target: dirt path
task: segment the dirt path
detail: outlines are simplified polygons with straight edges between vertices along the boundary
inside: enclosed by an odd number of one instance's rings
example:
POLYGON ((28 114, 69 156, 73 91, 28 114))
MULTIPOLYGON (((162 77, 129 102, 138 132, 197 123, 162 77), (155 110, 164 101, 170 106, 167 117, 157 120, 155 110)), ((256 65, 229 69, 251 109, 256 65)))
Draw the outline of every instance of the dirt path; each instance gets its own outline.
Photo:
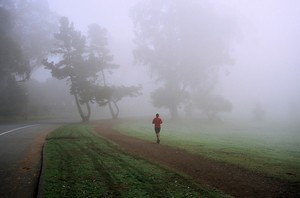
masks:
POLYGON ((279 181, 242 168, 228 164, 211 160, 188 153, 183 150, 169 147, 162 144, 157 144, 153 142, 142 140, 124 135, 117 132, 111 128, 111 123, 102 123, 100 124, 96 124, 95 131, 100 135, 118 144, 124 151, 163 165, 189 176, 199 183, 199 184, 217 188, 230 195, 237 197, 300 197, 299 184, 291 184, 279 181))

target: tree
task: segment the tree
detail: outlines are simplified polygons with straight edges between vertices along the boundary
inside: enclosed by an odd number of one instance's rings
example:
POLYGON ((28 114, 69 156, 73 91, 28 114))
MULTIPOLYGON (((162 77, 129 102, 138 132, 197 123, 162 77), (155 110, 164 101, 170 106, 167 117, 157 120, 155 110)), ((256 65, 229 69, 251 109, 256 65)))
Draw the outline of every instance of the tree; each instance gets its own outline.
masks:
POLYGON ((99 80, 98 85, 94 87, 94 99, 100 106, 104 106, 108 105, 112 116, 115 120, 119 113, 119 109, 116 103, 113 103, 115 108, 117 112, 115 112, 112 106, 112 96, 114 92, 112 88, 108 87, 106 77, 106 72, 111 72, 112 69, 116 69, 120 66, 112 63, 114 57, 109 53, 109 49, 107 47, 108 43, 106 35, 107 33, 106 29, 103 28, 96 24, 90 24, 88 31, 88 37, 89 45, 88 50, 89 54, 89 58, 88 62, 91 67, 96 68, 100 75, 98 79, 99 80))
POLYGON ((84 67, 84 63, 85 37, 81 35, 81 32, 74 29, 73 23, 69 23, 68 17, 61 17, 60 22, 59 33, 53 35, 57 40, 55 47, 52 51, 52 54, 60 59, 56 62, 46 59, 42 62, 46 67, 44 68, 51 70, 52 76, 58 79, 66 79, 70 84, 70 93, 74 96, 77 107, 82 120, 84 122, 89 120, 91 113, 91 111, 89 103, 91 99, 89 92, 89 82, 87 78, 90 77, 90 70, 84 67), (86 107, 87 111, 86 113, 82 110, 82 104, 86 107))
POLYGON ((133 10, 132 14, 135 30, 135 40, 136 47, 133 52, 137 63, 149 66, 156 76, 157 80, 162 83, 162 87, 157 90, 153 95, 153 105, 160 107, 164 107, 170 110, 172 117, 176 118, 179 105, 189 100, 189 93, 195 90, 201 90, 213 87, 220 65, 232 62, 229 53, 229 45, 232 39, 232 21, 225 17, 217 17, 207 5, 201 5, 199 2, 190 0, 186 1, 176 0, 172 1, 164 0, 148 0, 140 2, 133 10))
POLYGON ((224 98, 221 96, 209 94, 209 95, 195 97, 194 103, 196 106, 198 108, 203 111, 203 112, 208 118, 209 119, 213 121, 215 120, 219 120, 219 118, 217 116, 218 113, 225 112, 231 112, 233 107, 232 108, 232 103, 228 100, 224 98))
POLYGON ((108 105, 111 114, 113 119, 117 119, 119 114, 120 109, 119 108, 117 103, 123 98, 126 97, 135 97, 139 95, 140 95, 140 93, 141 87, 137 86, 128 86, 130 87, 122 86, 109 86, 111 87, 105 86, 95 86, 94 88, 94 92, 95 100, 100 106, 104 106, 108 105))
POLYGON ((27 104, 26 104, 28 93, 27 95, 23 81, 24 82, 30 78, 30 74, 33 68, 40 65, 40 61, 43 54, 49 46, 50 41, 49 34, 51 35, 51 28, 53 27, 49 17, 51 14, 45 1, 37 1, 21 0, 23 1, 11 0, 9 1, 3 0, 0 3, 0 68, 0 105, 4 111, 0 110, 0 114, 3 116, 11 115, 12 116, 18 116, 22 114, 26 116, 26 112, 27 104), (10 98, 7 100, 4 98, 10 98))
POLYGON ((108 45, 107 36, 106 37, 107 31, 105 29, 96 24, 89 25, 88 34, 88 50, 89 56, 88 63, 90 68, 95 68, 95 76, 98 81, 95 81, 95 85, 93 87, 93 94, 94 99, 100 106, 104 106, 108 105, 111 114, 113 119, 117 118, 119 114, 119 108, 117 103, 124 97, 128 96, 130 97, 134 97, 140 94, 141 87, 135 86, 125 87, 127 86, 110 86, 107 81, 107 73, 111 74, 113 69, 119 68, 119 65, 113 64, 113 57, 110 52, 107 46, 108 45))
POLYGON ((1 55, 0 62, 0 76, 2 80, 6 78, 8 79, 12 77, 15 77, 19 79, 26 79, 29 77, 29 73, 30 71, 26 60, 23 55, 20 44, 16 42, 12 36, 14 29, 14 22, 11 13, 7 10, 1 7, 0 8, 0 40, 1 44, 0 49, 0 57, 1 55))
POLYGON ((54 15, 50 11, 46 0, 24 0, 20 1, 16 0, 9 1, 4 1, 0 2, 0 8, 8 11, 10 16, 11 20, 7 20, 6 17, 1 18, 1 24, 6 24, 10 23, 10 36, 13 41, 18 44, 19 48, 22 53, 23 59, 27 61, 26 67, 29 67, 23 69, 27 71, 26 77, 29 78, 30 73, 32 69, 36 67, 41 66, 41 62, 44 56, 49 50, 53 40, 51 37, 55 30, 56 26, 53 21, 54 15))
POLYGON ((171 83, 173 84, 166 84, 165 87, 162 87, 157 89, 152 93, 153 105, 156 107, 162 108, 166 108, 170 110, 171 118, 176 120, 178 117, 178 112, 177 108, 180 103, 185 101, 187 98, 188 93, 183 89, 181 91, 180 89, 176 83, 171 83))
POLYGON ((52 35, 57 29, 56 20, 56 16, 50 11, 47 0, 23 0, 19 1, 17 0, 13 0, 15 5, 12 11, 16 20, 15 32, 14 36, 19 44, 20 43, 24 56, 28 61, 30 65, 31 70, 42 65, 42 61, 45 56, 48 52, 51 47, 53 40, 52 35))
POLYGON ((68 17, 61 17, 60 24, 59 33, 54 35, 58 42, 56 44, 51 54, 60 59, 55 62, 48 59, 44 60, 43 62, 47 69, 51 70, 53 76, 58 79, 67 79, 70 84, 70 93, 74 96, 78 110, 83 122, 88 121, 90 117, 91 113, 90 103, 95 101, 102 106, 108 105, 111 111, 113 118, 117 118, 119 110, 116 102, 125 96, 132 96, 139 89, 134 87, 131 90, 126 87, 116 87, 108 85, 105 72, 118 68, 118 65, 112 63, 113 58, 109 53, 107 46, 106 30, 97 25, 90 25, 89 28, 87 40, 80 32, 75 30, 73 23, 69 23, 68 17), (85 113, 82 108, 83 104, 86 108, 87 112, 85 113), (115 113, 113 107, 117 108, 115 113), (123 95, 119 96, 121 92, 123 95))
POLYGON ((12 35, 14 28, 14 21, 10 12, 2 7, 0 7, 0 65, 0 116, 6 117, 7 116, 13 117, 19 115, 23 112, 24 108, 24 101, 26 101, 26 94, 22 87, 18 82, 19 81, 28 79, 30 71, 28 63, 24 57, 22 52, 21 47, 14 39, 11 35, 12 35))

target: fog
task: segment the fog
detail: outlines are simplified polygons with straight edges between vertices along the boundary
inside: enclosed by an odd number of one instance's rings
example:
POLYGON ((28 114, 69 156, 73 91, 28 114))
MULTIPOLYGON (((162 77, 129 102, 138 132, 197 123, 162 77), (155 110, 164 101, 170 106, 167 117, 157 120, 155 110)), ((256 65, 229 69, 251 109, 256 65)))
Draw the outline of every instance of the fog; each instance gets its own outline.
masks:
MULTIPOLYGON (((233 107, 232 112, 222 113, 221 117, 237 117, 245 119, 251 119, 253 107, 258 104, 263 108, 268 119, 286 119, 291 118, 299 120, 300 104, 300 58, 299 54, 300 48, 300 2, 296 0, 256 0, 252 1, 228 0, 202 1, 219 16, 230 16, 235 25, 234 34, 228 50, 233 63, 220 66, 218 82, 214 89, 215 94, 221 95, 232 103, 233 107)), ((115 0, 50 0, 49 5, 51 10, 61 16, 67 16, 69 20, 74 22, 75 28, 85 33, 89 24, 96 23, 108 30, 108 36, 109 48, 114 57, 114 62, 120 65, 120 69, 113 72, 113 82, 117 84, 134 85, 141 84, 143 88, 143 95, 136 98, 123 99, 120 106, 121 116, 134 116, 138 114, 149 115, 160 112, 166 117, 168 113, 165 109, 152 107, 150 93, 160 85, 155 81, 155 76, 148 67, 134 63, 133 53, 134 43, 133 22, 129 15, 130 9, 140 1, 134 0, 119 1, 115 0)), ((43 82, 50 76, 49 72, 38 68, 33 74, 33 78, 43 82)), ((181 116, 185 115, 180 111, 181 116)))

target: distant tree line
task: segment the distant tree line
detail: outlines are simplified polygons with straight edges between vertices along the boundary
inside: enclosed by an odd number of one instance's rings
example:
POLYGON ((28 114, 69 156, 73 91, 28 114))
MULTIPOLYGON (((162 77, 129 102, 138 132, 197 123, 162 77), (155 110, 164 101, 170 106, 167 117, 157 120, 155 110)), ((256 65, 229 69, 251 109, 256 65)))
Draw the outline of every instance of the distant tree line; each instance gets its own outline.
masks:
MULTIPOLYGON (((118 103, 125 97, 135 97, 141 94, 141 86, 118 86, 111 83, 109 75, 120 66, 114 63, 113 57, 108 47, 107 30, 96 23, 89 25, 87 34, 83 35, 67 17, 59 17, 51 12, 46 0, 0 0, 0 118, 13 118, 33 116, 41 116, 73 108, 77 110, 83 122, 89 120, 93 109, 91 105, 104 106, 108 108, 112 118, 117 119, 120 111, 118 103), (28 81, 33 70, 42 66, 51 71, 53 77, 66 82, 72 98, 65 95, 63 100, 54 94, 55 90, 47 86, 55 82, 46 81, 43 99, 39 100, 33 98, 34 92, 39 93, 43 92, 43 88, 35 81, 28 81)), ((219 112, 230 112, 234 106, 229 100, 215 93, 215 89, 220 71, 223 66, 234 62, 230 55, 230 47, 236 36, 236 24, 230 15, 215 13, 208 3, 190 0, 183 1, 179 0, 166 1, 156 0, 144 0, 135 5, 130 13, 134 26, 134 59, 137 64, 149 67, 157 82, 157 87, 151 94, 152 104, 156 107, 168 109, 172 119, 176 120, 179 116, 179 111, 183 110, 187 115, 191 115, 198 111, 212 120, 217 120, 219 112)), ((251 113, 258 120, 265 120, 265 110, 260 106, 256 106, 251 113)), ((298 115, 299 110, 294 104, 290 111, 292 115, 298 115)))
MULTIPOLYGON (((87 35, 82 35, 66 17, 61 17, 58 24, 58 17, 51 12, 46 1, 31 0, 15 1, 0 0, 0 39, 1 43, 0 50, 1 77, 0 82, 0 117, 7 117, 26 116, 34 111, 32 101, 29 106, 29 92, 23 82, 29 79, 32 70, 42 64, 51 71, 53 77, 66 80, 68 84, 70 93, 73 97, 78 111, 82 121, 88 121, 91 115, 91 104, 95 103, 101 106, 107 106, 113 118, 117 118, 119 114, 118 102, 124 97, 128 96, 133 97, 139 95, 141 90, 141 86, 116 86, 107 81, 107 77, 113 70, 118 69, 119 65, 113 63, 113 57, 108 50, 107 30, 96 24, 89 25, 87 35)), ((154 106, 168 108, 173 119, 178 118, 178 110, 180 106, 184 106, 185 111, 191 113, 197 109, 201 111, 211 119, 215 119, 217 113, 231 111, 232 104, 221 96, 214 95, 213 91, 220 66, 232 62, 228 52, 233 33, 233 23, 226 17, 221 18, 214 15, 211 10, 204 7, 198 2, 188 0, 184 2, 178 0, 170 1, 154 1, 143 1, 136 5, 131 14, 134 25, 136 47, 133 52, 137 63, 149 66, 161 84, 152 94, 152 101, 154 106)))

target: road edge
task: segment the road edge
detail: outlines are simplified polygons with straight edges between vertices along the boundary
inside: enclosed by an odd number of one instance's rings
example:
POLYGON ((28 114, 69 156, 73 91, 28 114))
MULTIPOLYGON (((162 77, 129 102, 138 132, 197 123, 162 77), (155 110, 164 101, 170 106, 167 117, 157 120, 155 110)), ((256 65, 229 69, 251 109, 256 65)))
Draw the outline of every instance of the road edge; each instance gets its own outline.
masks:
POLYGON ((46 165, 45 160, 45 156, 44 151, 45 145, 47 142, 47 138, 46 138, 44 143, 43 144, 41 152, 41 159, 39 175, 38 179, 38 183, 36 187, 35 193, 35 197, 39 198, 43 198, 44 196, 44 179, 45 163, 46 165))

